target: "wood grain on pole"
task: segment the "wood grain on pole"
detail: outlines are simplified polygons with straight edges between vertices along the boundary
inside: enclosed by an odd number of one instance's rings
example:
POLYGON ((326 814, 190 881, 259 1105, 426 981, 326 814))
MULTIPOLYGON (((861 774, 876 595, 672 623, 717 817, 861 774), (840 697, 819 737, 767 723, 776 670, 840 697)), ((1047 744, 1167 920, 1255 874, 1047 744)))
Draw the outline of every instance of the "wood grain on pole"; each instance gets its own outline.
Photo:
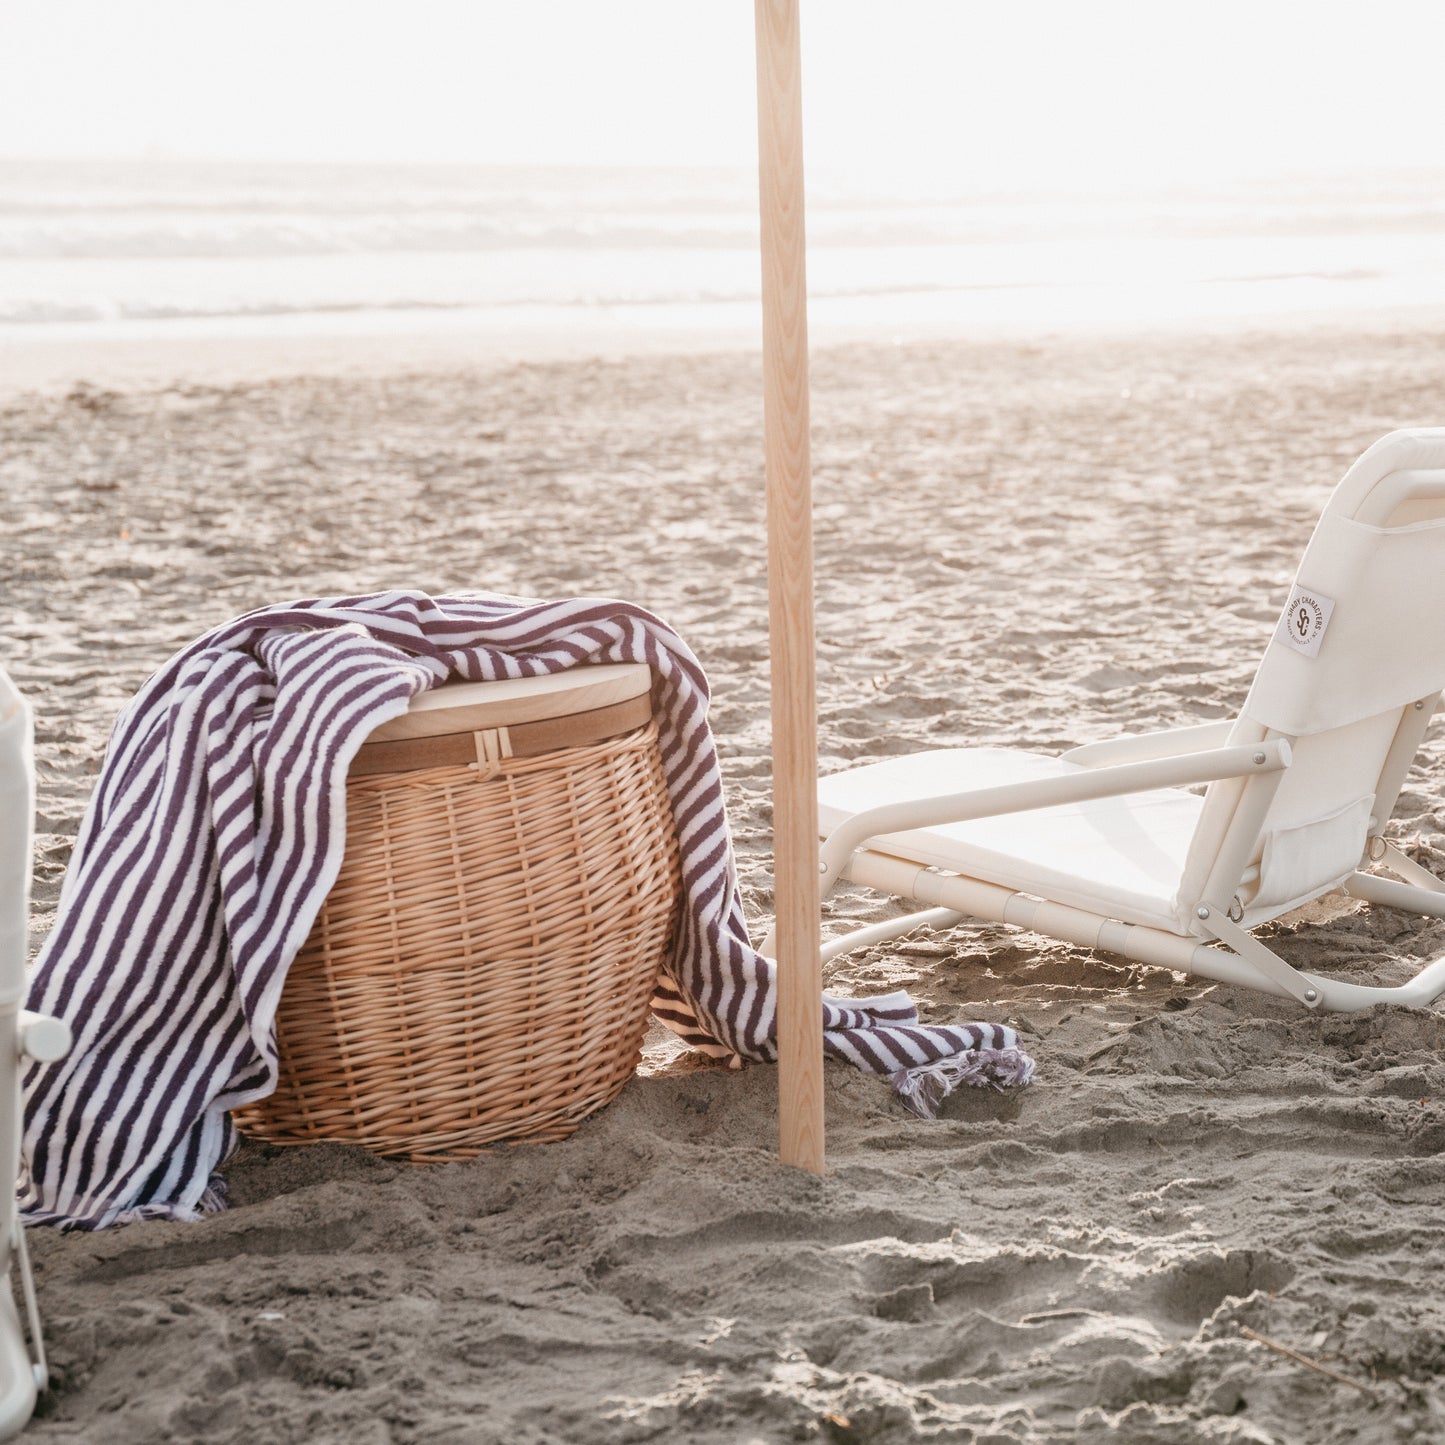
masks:
POLYGON ((824 1167, 821 980, 819 912, 813 566, 800 54, 797 0, 755 0, 758 84, 765 425, 778 988, 780 1150, 783 1162, 822 1174, 824 1167))

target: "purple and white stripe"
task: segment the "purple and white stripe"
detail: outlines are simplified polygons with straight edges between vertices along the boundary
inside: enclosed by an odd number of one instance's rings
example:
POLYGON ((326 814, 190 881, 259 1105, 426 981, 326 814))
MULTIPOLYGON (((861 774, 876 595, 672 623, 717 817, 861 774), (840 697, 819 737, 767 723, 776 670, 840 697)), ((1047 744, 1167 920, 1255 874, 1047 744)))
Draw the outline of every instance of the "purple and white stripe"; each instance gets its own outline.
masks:
MULTIPOLYGON (((691 1045, 721 1058, 772 1059, 775 1039, 774 965, 750 946, 737 887, 716 752, 706 719, 708 684, 692 651, 655 616, 624 602, 586 598, 546 603, 491 596, 435 599, 409 591, 365 597, 298 602, 254 611, 199 638, 148 680, 120 717, 65 880, 57 922, 37 962, 27 1006, 67 1020, 76 1040, 66 1060, 27 1067, 20 1205, 29 1221, 93 1228, 149 1217, 188 1218, 223 1207, 212 1173, 236 1144, 228 1111, 275 1088, 274 1017, 286 973, 341 866, 347 765, 368 735, 424 689, 452 679, 479 681, 547 674, 584 662, 649 663, 663 764, 683 857, 686 902, 675 953, 653 1003, 658 1017, 691 1045)), ((905 994, 870 1001, 822 999, 829 1053, 892 1078, 909 1107, 929 1115, 954 1082, 1022 1084, 1033 1072, 1012 1031, 998 1025, 923 1026, 905 994)))

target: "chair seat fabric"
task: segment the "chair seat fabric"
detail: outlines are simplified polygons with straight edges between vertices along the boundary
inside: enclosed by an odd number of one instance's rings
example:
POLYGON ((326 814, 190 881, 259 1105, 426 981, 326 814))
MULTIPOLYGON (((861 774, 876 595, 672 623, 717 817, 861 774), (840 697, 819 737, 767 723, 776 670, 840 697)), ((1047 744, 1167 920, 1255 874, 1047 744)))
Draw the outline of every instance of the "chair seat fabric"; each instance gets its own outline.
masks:
MULTIPOLYGON (((880 836, 868 845, 876 850, 1122 920, 1185 933, 1177 904, 1185 859, 1203 807, 1203 798, 1177 788, 1158 790, 880 836)), ((872 807, 1033 780, 1064 777, 1088 770, 1080 765, 1049 756, 1013 750, 981 748, 926 751, 890 759, 821 779, 819 787, 819 826, 824 837, 852 815, 872 807)))

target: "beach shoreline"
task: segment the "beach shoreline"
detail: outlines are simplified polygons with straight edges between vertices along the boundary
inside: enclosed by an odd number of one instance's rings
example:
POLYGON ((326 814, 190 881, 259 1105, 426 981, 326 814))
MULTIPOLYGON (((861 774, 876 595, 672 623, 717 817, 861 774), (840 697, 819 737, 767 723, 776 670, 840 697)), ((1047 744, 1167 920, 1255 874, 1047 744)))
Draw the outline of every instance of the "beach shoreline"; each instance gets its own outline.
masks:
MULTIPOLYGON (((178 385, 237 386, 300 376, 354 378, 474 368, 497 371, 511 366, 760 351, 760 318, 756 304, 735 303, 691 306, 533 307, 492 314, 389 316, 265 318, 223 324, 205 321, 142 324, 17 326, 0 327, 0 398, 81 387, 142 391, 178 385)), ((1076 315, 996 312, 963 325, 950 313, 891 320, 857 315, 850 307, 815 300, 811 308, 811 342, 814 353, 859 346, 878 347, 1108 342, 1206 337, 1316 335, 1326 342, 1371 333, 1438 335, 1445 332, 1445 306, 1304 308, 1255 314, 1244 307, 1210 314, 1131 314, 1109 321, 1090 308, 1076 315)))
MULTIPOLYGON (((709 1068, 653 1036, 649 1068, 567 1142, 499 1150, 471 1163, 413 1170, 335 1146, 290 1151, 249 1143, 226 1169, 232 1208, 192 1225, 144 1224, 92 1236, 30 1231, 55 1385, 27 1433, 34 1440, 420 1442, 1035 1442, 1421 1442, 1445 1435, 1445 1313, 1434 1276, 1445 1165, 1445 1028, 1434 1009, 1317 1018, 1281 1001, 1125 963, 991 924, 866 948, 829 965, 828 988, 854 996, 909 989, 927 1020, 1011 1022, 1040 1066, 1037 1082, 1011 1093, 959 1090, 936 1123, 908 1117, 879 1079, 828 1066, 829 1175, 817 1180, 777 1165, 775 1070, 709 1068), (1246 1334, 1284 1343, 1354 1382, 1331 1381, 1246 1334)), ((624 597, 658 612, 693 646, 713 682, 712 712, 750 927, 760 937, 773 904, 759 358, 744 341, 526 355, 527 339, 490 351, 461 333, 410 352, 399 342, 156 343, 11 352, 0 369, 0 567, 10 604, 0 658, 36 708, 39 811, 32 946, 53 924, 65 864, 115 712, 151 670, 206 627, 266 602, 395 588, 624 597)), ((892 752, 974 744, 1054 751, 1110 735, 1230 716, 1239 706, 1320 507, 1354 456, 1394 426, 1445 424, 1441 318, 1424 313, 1109 333, 1094 330, 865 342, 813 332, 820 761, 826 771, 892 752)), ((1396 981, 1445 949, 1445 924, 1335 900, 1271 927, 1271 946, 1297 964, 1396 981)), ((1437 719, 1403 793, 1395 834, 1445 866, 1445 728, 1437 719)), ((828 904, 827 931, 888 916, 898 905, 846 886, 828 904)))

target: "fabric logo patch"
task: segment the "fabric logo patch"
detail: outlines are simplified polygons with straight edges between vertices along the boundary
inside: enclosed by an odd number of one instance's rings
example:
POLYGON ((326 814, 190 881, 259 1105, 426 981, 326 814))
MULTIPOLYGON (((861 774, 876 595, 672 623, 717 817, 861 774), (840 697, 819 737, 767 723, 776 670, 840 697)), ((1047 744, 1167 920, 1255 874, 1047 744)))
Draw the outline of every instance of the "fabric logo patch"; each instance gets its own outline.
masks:
POLYGON ((1275 634, 1276 638, 1306 656, 1313 658, 1317 656, 1335 604, 1333 599, 1304 588, 1296 588, 1290 598, 1275 634))

